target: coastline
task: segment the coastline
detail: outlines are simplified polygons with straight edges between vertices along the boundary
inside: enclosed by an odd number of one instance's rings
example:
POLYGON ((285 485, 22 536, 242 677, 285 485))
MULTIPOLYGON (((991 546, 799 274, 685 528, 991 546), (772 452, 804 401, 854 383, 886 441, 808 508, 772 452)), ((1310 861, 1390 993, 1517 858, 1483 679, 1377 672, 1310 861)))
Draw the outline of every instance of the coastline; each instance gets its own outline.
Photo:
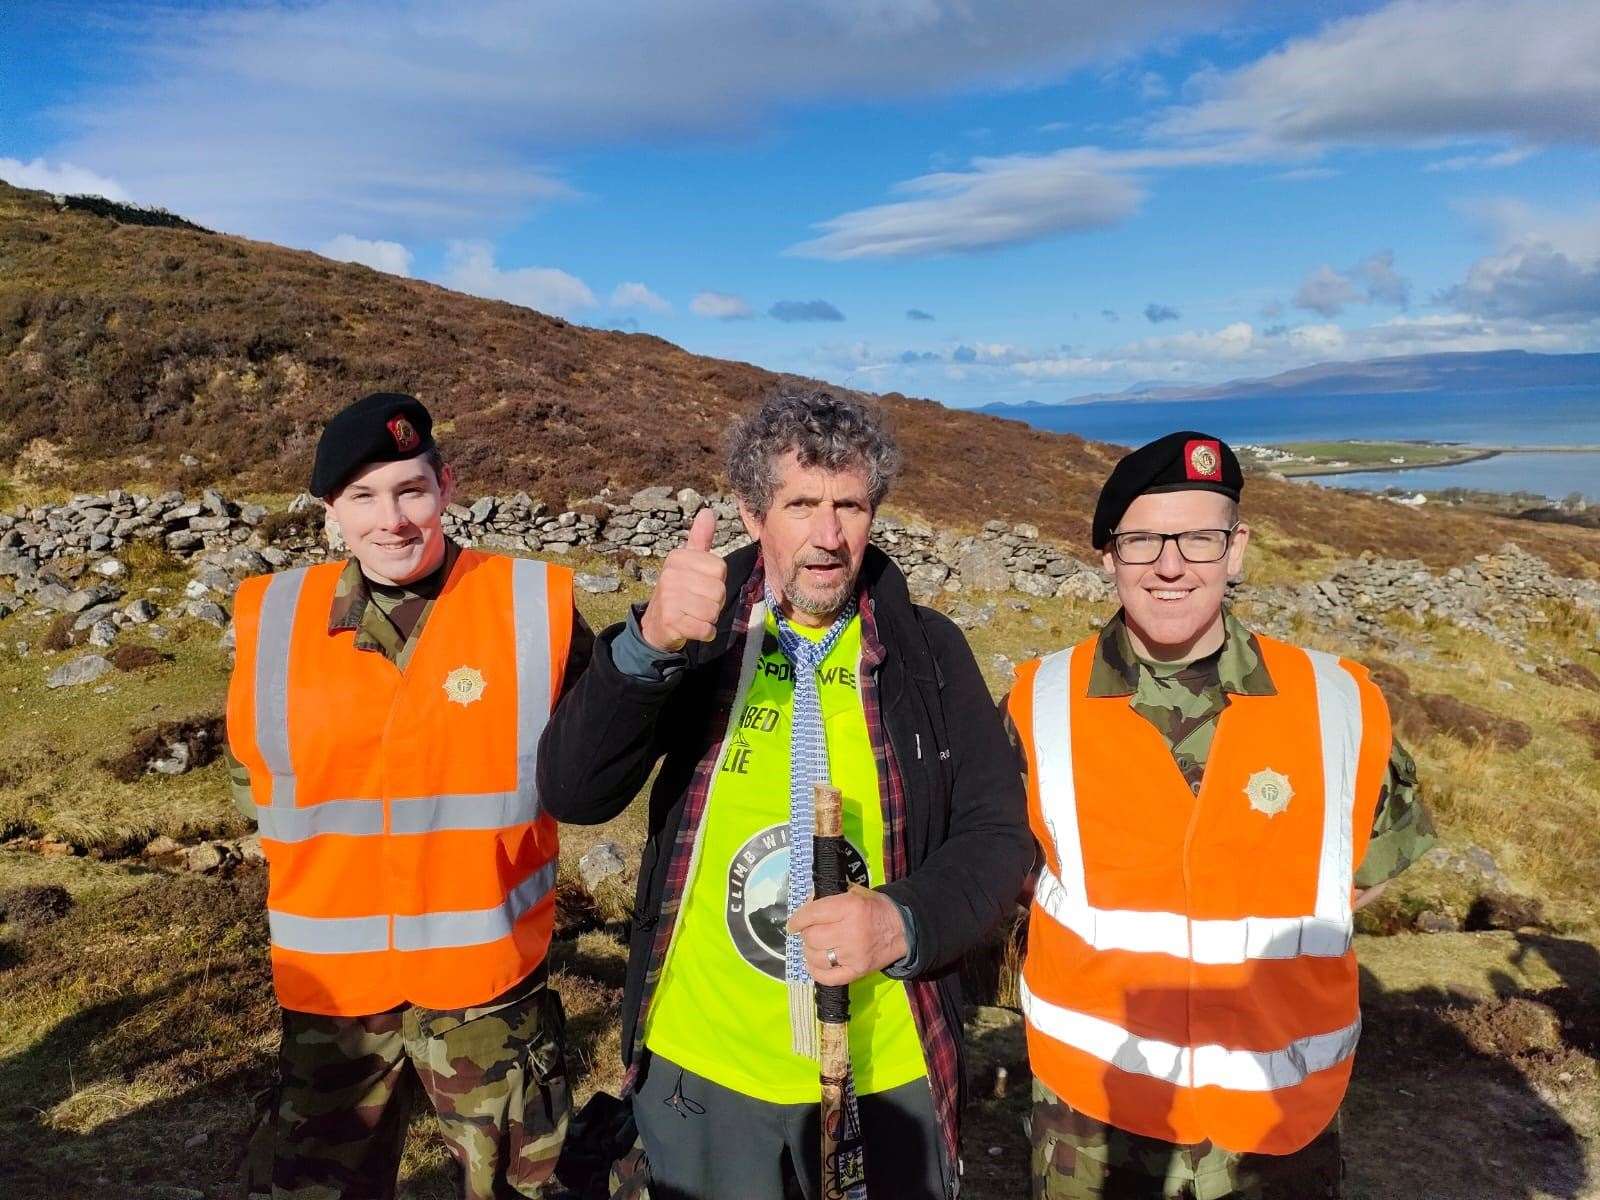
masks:
POLYGON ((1485 447, 1465 456, 1426 462, 1359 464, 1354 463, 1336 467, 1313 465, 1301 470, 1280 472, 1287 478, 1302 479, 1348 474, 1391 473, 1457 466, 1490 459, 1506 453, 1600 453, 1600 445, 1537 446, 1503 446, 1485 447))

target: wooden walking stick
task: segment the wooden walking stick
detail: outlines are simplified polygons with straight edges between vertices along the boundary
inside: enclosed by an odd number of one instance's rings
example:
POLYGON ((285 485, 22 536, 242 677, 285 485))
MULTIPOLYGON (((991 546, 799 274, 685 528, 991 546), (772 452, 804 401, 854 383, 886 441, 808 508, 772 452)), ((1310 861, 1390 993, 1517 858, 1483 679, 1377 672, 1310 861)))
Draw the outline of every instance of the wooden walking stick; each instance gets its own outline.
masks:
MULTIPOLYGON (((849 998, 847 985, 815 986, 817 1015, 820 1023, 821 1139, 821 1194, 824 1200, 867 1200, 863 1138, 851 1073, 848 1026, 849 998)), ((847 891, 840 791, 820 782, 814 789, 815 832, 813 855, 813 882, 816 899, 847 891)))

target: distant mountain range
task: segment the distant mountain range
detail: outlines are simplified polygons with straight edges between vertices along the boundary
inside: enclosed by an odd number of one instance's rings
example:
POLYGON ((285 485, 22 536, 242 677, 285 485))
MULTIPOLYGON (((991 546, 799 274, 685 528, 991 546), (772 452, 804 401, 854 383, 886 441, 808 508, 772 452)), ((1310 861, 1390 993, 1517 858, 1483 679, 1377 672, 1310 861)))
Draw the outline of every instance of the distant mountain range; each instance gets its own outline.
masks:
POLYGON ((1011 412, 1103 402, 1154 402, 1441 391, 1490 391, 1589 384, 1600 386, 1600 354, 1540 354, 1519 350, 1445 353, 1314 364, 1266 377, 1201 386, 1138 384, 1119 392, 1088 394, 1060 402, 988 405, 978 411, 1011 412))

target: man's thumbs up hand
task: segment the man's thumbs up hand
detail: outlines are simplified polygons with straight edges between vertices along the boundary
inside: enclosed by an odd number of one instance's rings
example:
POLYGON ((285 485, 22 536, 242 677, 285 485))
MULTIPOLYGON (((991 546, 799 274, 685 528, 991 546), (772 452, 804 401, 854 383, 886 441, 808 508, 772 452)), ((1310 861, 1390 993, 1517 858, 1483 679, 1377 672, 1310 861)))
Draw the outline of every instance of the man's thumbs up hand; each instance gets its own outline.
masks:
POLYGON ((715 531, 715 513, 704 507, 694 518, 684 546, 672 551, 665 559, 661 574, 640 623, 646 643, 660 651, 678 651, 689 641, 712 642, 725 599, 727 567, 725 561, 711 550, 715 531))
POLYGON ((697 551, 708 552, 712 550, 715 527, 715 515, 711 508, 702 508, 694 518, 685 543, 686 548, 697 551))

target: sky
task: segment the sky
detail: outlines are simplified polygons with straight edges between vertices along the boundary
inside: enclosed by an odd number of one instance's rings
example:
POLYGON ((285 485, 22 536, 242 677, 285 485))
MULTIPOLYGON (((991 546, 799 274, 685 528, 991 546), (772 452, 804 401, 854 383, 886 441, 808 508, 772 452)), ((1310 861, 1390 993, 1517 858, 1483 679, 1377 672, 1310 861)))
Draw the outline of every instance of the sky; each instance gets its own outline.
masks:
POLYGON ((1356 4, 1234 0, 610 0, 164 0, 0 0, 0 180, 166 207, 206 226, 533 307, 587 325, 654 333, 692 350, 879 392, 897 390, 959 406, 1069 399, 1150 382, 1193 383, 1263 375, 1316 362, 1460 349, 1600 350, 1600 5, 1591 0, 1414 0, 1356 4))

